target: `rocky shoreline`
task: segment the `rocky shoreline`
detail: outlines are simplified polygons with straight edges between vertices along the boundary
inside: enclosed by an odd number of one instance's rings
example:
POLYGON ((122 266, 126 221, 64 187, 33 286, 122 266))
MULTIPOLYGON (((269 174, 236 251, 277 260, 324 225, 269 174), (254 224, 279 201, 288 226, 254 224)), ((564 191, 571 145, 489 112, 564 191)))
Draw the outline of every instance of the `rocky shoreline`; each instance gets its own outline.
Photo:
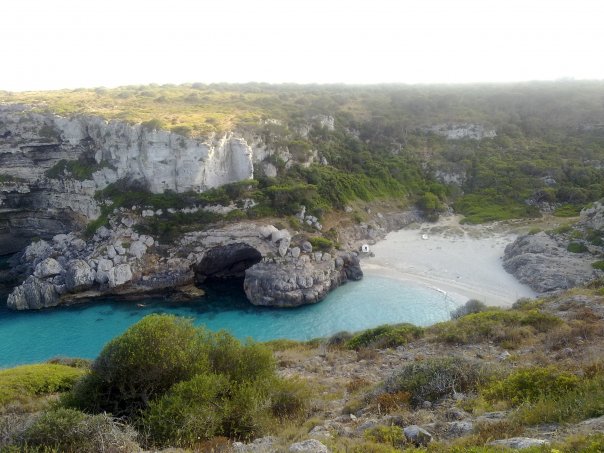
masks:
POLYGON ((271 225, 249 222, 235 223, 199 232, 188 233, 172 245, 160 246, 153 237, 136 233, 129 225, 137 221, 129 215, 119 221, 113 219, 111 228, 101 227, 88 242, 71 233, 57 235, 50 241, 39 240, 29 245, 21 256, 15 269, 27 277, 8 297, 7 307, 17 310, 38 309, 70 304, 103 296, 130 296, 178 290, 211 278, 244 277, 244 289, 252 304, 288 307, 319 302, 330 291, 349 280, 359 280, 363 276, 356 253, 339 251, 332 253, 316 251, 303 235, 293 237, 287 229, 278 229, 271 225))
POLYGON ((584 209, 581 213, 579 221, 574 226, 567 226, 557 230, 545 232, 538 232, 521 236, 506 248, 503 260, 503 267, 521 282, 526 284, 539 293, 548 293, 568 289, 585 284, 589 281, 604 275, 604 271, 593 268, 592 264, 604 256, 604 245, 601 238, 604 233, 604 205, 597 201, 592 207, 584 209))

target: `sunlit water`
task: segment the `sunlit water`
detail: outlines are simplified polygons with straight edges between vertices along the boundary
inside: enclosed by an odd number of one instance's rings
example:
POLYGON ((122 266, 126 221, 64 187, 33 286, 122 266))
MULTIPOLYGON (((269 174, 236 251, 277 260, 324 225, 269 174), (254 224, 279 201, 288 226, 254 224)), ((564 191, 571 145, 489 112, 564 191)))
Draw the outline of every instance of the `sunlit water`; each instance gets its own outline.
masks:
POLYGON ((56 356, 94 358, 108 340, 118 335, 146 315, 153 313, 167 313, 193 318, 195 323, 213 330, 226 329, 240 339, 251 338, 261 341, 282 338, 301 340, 327 336, 343 330, 355 331, 387 323, 409 322, 418 325, 429 325, 449 318, 449 312, 463 301, 452 299, 433 289, 376 276, 367 276, 362 281, 349 283, 332 292, 322 303, 291 309, 260 308, 252 306, 244 297, 241 281, 233 280, 208 286, 206 296, 189 302, 176 304, 160 298, 155 298, 137 302, 128 302, 105 299, 83 305, 28 312, 13 312, 5 308, 6 293, 0 295, 0 367, 43 361, 56 356))

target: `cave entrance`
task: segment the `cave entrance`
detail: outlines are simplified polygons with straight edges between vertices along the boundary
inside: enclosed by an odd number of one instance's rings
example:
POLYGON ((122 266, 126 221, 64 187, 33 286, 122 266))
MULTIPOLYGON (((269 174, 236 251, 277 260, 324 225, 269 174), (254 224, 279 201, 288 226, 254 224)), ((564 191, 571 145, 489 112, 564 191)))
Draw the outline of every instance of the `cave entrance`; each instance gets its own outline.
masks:
POLYGON ((244 243, 236 243, 223 246, 218 246, 207 251, 200 262, 194 268, 197 283, 201 283, 209 279, 243 279, 246 269, 261 261, 262 257, 261 253, 253 247, 244 243))

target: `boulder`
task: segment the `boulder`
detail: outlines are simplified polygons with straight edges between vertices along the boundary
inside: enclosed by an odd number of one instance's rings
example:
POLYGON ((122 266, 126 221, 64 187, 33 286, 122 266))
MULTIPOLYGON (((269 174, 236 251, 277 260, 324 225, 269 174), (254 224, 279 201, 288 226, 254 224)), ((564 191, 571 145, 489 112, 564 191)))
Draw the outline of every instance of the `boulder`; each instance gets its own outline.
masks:
POLYGON ((259 233, 261 238, 266 239, 272 238, 273 233, 279 232, 278 231, 278 229, 272 225, 264 225, 259 227, 259 233))
POLYGON ((37 264, 34 272, 34 276, 38 278, 46 278, 60 274, 63 270, 62 266, 53 258, 46 258, 46 259, 37 264))
POLYGON ((299 247, 294 247, 292 248, 291 249, 291 254, 293 258, 298 258, 300 256, 300 252, 301 252, 299 247))
POLYGON ((289 248, 290 243, 290 239, 284 237, 279 243, 278 252, 281 257, 283 257, 286 255, 289 248))
POLYGON ((32 242, 29 246, 27 246, 24 252, 24 259, 29 262, 38 262, 48 257, 53 253, 53 249, 47 242, 42 240, 32 242))
POLYGON ((304 441, 298 442, 291 445, 288 450, 291 453, 329 453, 330 451, 326 446, 319 441, 315 439, 309 439, 304 441))
POLYGON ((487 445, 504 447, 517 450, 525 449, 533 447, 537 447, 549 445, 549 441, 541 439, 532 438, 524 437, 515 437, 506 439, 496 440, 489 443, 487 445))
POLYGON ((108 283, 110 288, 114 288, 122 285, 130 281, 133 276, 131 268, 129 264, 119 264, 111 269, 108 273, 108 283))
POLYGON ((245 270, 244 289, 249 300, 253 305, 266 306, 291 307, 315 303, 321 300, 332 290, 349 280, 349 275, 357 280, 363 277, 358 258, 343 252, 340 256, 344 265, 338 269, 335 264, 336 258, 331 257, 326 261, 322 261, 323 254, 315 261, 301 259, 288 261, 283 260, 259 262, 245 270))
POLYGON ((95 279, 96 283, 103 284, 108 283, 109 279, 109 274, 114 265, 112 261, 107 259, 99 259, 98 261, 96 274, 95 279))
POLYGON ((128 254, 135 257, 135 258, 140 259, 146 254, 147 248, 147 247, 144 242, 140 241, 137 241, 133 242, 128 250, 128 254))
POLYGON ((311 253, 313 249, 312 245, 310 242, 306 241, 302 243, 302 251, 304 251, 306 253, 311 253))
POLYGON ((69 292, 76 292, 88 289, 93 285, 95 278, 95 271, 84 261, 80 259, 69 261, 65 274, 65 280, 66 290, 69 292))
POLYGON ((416 425, 410 425, 403 429, 404 434, 408 441, 418 446, 425 446, 432 441, 432 436, 429 432, 422 428, 416 425))
POLYGON ((8 296, 7 305, 9 309, 17 310, 38 309, 56 306, 60 303, 60 298, 53 284, 49 282, 30 276, 8 296))

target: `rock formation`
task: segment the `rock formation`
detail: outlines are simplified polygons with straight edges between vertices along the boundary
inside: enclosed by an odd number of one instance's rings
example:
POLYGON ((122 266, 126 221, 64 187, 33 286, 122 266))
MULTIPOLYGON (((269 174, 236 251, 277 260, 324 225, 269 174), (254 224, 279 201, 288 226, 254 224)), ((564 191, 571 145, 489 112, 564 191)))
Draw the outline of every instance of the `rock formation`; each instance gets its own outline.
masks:
POLYGON ((350 253, 331 254, 312 251, 305 239, 292 239, 289 230, 248 222, 236 223, 204 231, 188 233, 173 245, 162 251, 158 250, 153 237, 138 234, 124 224, 137 221, 128 213, 128 222, 123 218, 111 219, 112 229, 101 227, 87 243, 73 234, 58 234, 50 241, 41 240, 31 244, 22 254, 21 265, 28 275, 25 281, 10 294, 7 303, 8 307, 16 310, 37 309, 72 303, 104 295, 143 295, 157 292, 174 291, 211 278, 245 277, 244 287, 251 302, 258 305, 293 306, 318 302, 331 290, 349 280, 359 280, 363 276, 357 256, 350 253))
POLYGON ((602 271, 595 269, 590 265, 604 252, 604 248, 585 239, 590 234, 604 234, 604 206, 600 203, 595 203, 592 207, 583 210, 579 221, 572 230, 580 239, 575 238, 569 233, 543 232, 521 236, 511 244, 506 247, 503 262, 504 268, 522 282, 526 284, 539 293, 543 293, 575 287, 603 275, 602 271), (569 250, 569 245, 572 241, 578 243, 584 248, 584 252, 574 252, 569 250))
POLYGON ((231 133, 207 138, 188 138, 168 131, 149 130, 141 125, 131 125, 118 121, 106 121, 99 117, 81 116, 66 118, 50 114, 36 113, 23 106, 3 105, 0 109, 0 254, 12 253, 24 247, 34 237, 49 238, 56 234, 72 231, 100 215, 100 208, 93 197, 95 192, 122 178, 139 182, 155 194, 170 190, 177 192, 198 191, 253 177, 253 150, 244 139, 231 133), (47 171, 57 166, 62 160, 73 161, 94 170, 89 178, 82 181, 72 178, 59 167, 59 175, 48 176, 47 171))

